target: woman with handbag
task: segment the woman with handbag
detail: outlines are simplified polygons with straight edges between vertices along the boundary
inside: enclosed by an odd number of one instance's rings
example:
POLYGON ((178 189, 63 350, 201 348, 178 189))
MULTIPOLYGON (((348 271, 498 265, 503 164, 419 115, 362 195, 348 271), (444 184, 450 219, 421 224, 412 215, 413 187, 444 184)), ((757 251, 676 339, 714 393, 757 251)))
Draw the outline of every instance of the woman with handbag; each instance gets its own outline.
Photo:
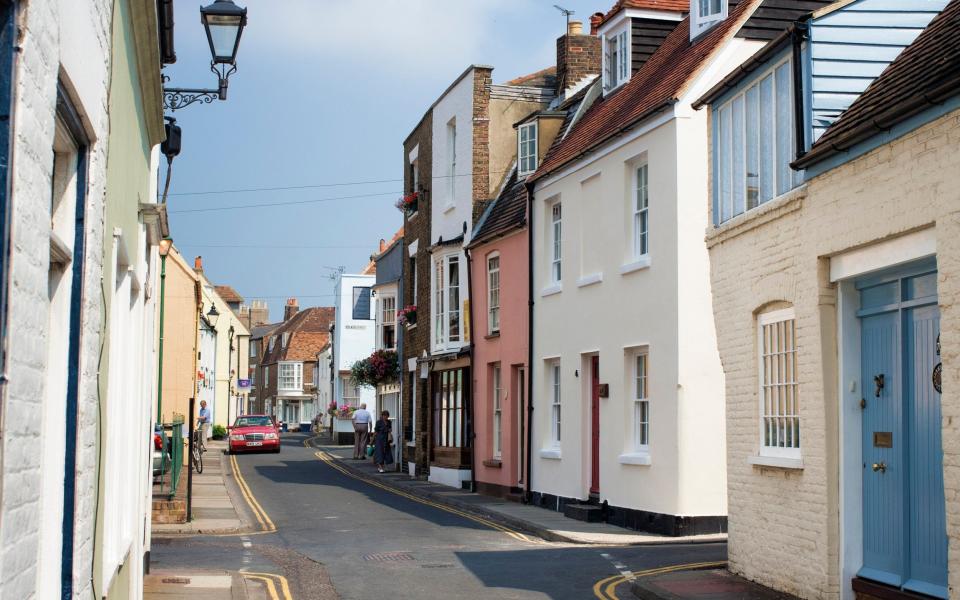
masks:
POLYGON ((374 462, 377 466, 378 472, 383 473, 385 464, 393 464, 393 458, 390 446, 392 434, 392 427, 389 418, 389 412, 385 410, 381 412, 380 418, 377 422, 374 429, 374 462))

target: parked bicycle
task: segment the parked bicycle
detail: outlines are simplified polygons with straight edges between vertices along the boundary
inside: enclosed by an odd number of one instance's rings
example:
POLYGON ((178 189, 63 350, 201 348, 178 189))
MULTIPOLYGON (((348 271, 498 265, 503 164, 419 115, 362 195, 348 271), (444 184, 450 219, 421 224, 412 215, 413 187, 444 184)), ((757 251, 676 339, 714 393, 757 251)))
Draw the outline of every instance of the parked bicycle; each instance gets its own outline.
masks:
POLYGON ((192 448, 190 460, 191 466, 199 475, 203 470, 203 462, 202 455, 205 451, 205 447, 202 441, 203 435, 203 427, 199 427, 193 430, 192 448))

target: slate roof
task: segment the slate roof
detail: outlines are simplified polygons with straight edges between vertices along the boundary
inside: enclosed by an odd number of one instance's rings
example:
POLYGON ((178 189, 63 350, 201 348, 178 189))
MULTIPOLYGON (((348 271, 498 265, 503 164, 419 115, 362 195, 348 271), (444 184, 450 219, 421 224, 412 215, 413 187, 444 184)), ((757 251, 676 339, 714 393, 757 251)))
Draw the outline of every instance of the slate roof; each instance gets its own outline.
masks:
POLYGON ((323 346, 329 343, 329 328, 335 318, 335 307, 311 307, 300 311, 286 321, 278 325, 270 334, 276 338, 272 352, 269 351, 269 344, 260 364, 265 365, 287 360, 298 361, 315 361, 317 354, 323 346), (282 336, 285 332, 291 334, 286 347, 282 346, 282 336))
POLYGON ((929 107, 960 93, 960 0, 952 0, 940 14, 934 18, 912 44, 905 48, 813 145, 808 153, 794 164, 799 168, 804 168, 834 154, 844 151, 857 143, 884 131, 929 107))
POLYGON ((214 288, 218 295, 228 304, 235 303, 243 303, 244 299, 235 289, 228 285, 215 285, 214 288))
POLYGON ((628 8, 646 10, 656 10, 689 13, 689 0, 618 0, 614 6, 605 14, 599 24, 602 25, 612 18, 624 8, 628 8))
POLYGON ((487 209, 481 218, 479 225, 470 244, 471 247, 513 230, 523 228, 526 224, 526 207, 527 197, 524 180, 518 178, 517 169, 513 168, 509 180, 501 193, 487 209))
POLYGON ((728 19, 691 42, 688 16, 679 24, 642 68, 623 87, 596 101, 573 127, 562 141, 551 149, 530 181, 539 179, 624 132, 644 119, 676 102, 690 80, 698 73, 712 53, 730 34, 754 5, 754 1, 743 1, 730 10, 728 19))
POLYGON ((272 331, 283 323, 274 323, 272 324, 267 324, 255 327, 251 329, 251 340, 256 339, 261 339, 267 336, 272 331))

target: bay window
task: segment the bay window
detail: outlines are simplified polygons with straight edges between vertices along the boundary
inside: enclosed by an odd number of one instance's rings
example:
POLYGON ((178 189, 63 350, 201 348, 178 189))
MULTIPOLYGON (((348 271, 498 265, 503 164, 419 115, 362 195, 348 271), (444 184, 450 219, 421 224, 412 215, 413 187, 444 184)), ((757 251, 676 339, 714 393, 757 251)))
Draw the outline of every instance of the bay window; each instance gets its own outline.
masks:
POLYGON ((460 346, 463 338, 461 318, 460 265, 459 255, 451 254, 437 258, 435 263, 433 287, 434 293, 433 303, 434 325, 433 337, 435 347, 441 349, 451 346, 460 346))
POLYGON ((714 221, 718 225, 789 191, 802 182, 802 174, 791 169, 790 164, 794 157, 795 137, 791 63, 788 58, 773 67, 714 111, 714 154, 715 158, 714 197, 714 221))
POLYGON ((380 312, 379 327, 380 331, 379 340, 382 349, 393 350, 396 348, 396 297, 383 295, 380 299, 380 312))
POLYGON ((279 362, 278 389, 282 391, 302 391, 302 374, 303 364, 299 362, 279 362))

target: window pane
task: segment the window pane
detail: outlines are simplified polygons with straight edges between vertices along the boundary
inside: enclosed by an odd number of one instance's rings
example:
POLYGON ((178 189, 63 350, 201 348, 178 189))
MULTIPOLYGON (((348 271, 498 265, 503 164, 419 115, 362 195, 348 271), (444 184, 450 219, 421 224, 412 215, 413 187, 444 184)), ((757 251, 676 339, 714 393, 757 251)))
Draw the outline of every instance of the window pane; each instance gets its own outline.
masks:
POLYGON ((733 190, 733 209, 732 216, 743 214, 745 205, 745 179, 744 132, 744 96, 739 96, 732 103, 732 140, 733 174, 732 180, 733 190))
POLYGON ((776 69, 776 114, 777 140, 777 195, 785 193, 792 188, 792 171, 789 165, 792 159, 792 135, 793 129, 790 69, 789 61, 776 69))
POLYGON ((449 258, 448 306, 448 324, 449 328, 448 333, 450 342, 460 341, 460 306, 459 283, 459 264, 457 256, 449 258))
POLYGON ((760 154, 760 204, 774 198, 774 120, 773 77, 768 76, 760 82, 760 154))
POLYGON ((731 110, 730 106, 722 107, 718 114, 719 122, 719 162, 718 166, 719 174, 719 200, 720 222, 724 222, 730 219, 732 215, 732 197, 731 166, 732 147, 731 110))
POLYGON ((746 184, 746 210, 759 206, 759 143, 759 86, 754 86, 746 92, 745 123, 745 132, 746 164, 745 168, 746 184))

